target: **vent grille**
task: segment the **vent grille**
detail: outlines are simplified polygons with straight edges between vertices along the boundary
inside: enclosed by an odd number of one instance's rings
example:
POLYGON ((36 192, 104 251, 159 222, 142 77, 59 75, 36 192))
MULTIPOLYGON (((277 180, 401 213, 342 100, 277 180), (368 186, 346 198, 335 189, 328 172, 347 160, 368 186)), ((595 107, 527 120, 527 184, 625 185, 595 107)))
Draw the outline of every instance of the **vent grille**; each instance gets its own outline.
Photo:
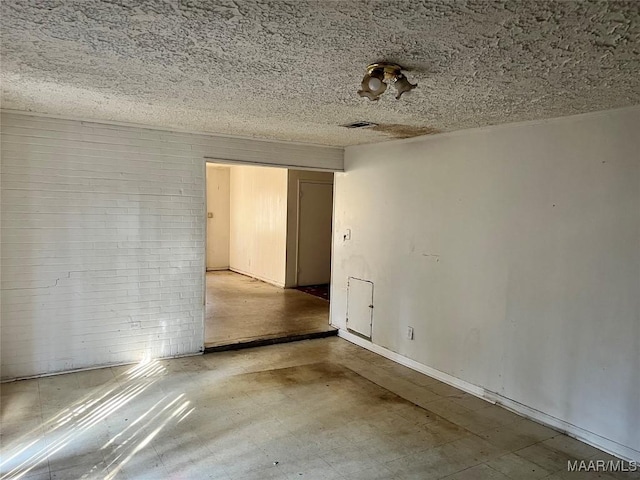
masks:
POLYGON ((377 126, 377 124, 375 123, 364 121, 358 121, 351 123, 343 125, 342 126, 346 128, 357 129, 364 128, 368 128, 377 126))

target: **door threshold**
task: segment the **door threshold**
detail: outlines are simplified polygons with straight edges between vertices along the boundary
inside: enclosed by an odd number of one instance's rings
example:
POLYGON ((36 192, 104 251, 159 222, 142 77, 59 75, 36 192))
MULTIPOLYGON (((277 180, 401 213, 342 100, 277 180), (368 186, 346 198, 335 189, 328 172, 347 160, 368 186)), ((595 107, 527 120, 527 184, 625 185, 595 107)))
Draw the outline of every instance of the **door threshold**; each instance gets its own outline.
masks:
POLYGON ((338 329, 332 329, 332 330, 285 336, 272 338, 251 340, 228 344, 205 347, 204 350, 204 354, 209 353, 244 349, 277 344, 329 337, 338 335, 338 329))

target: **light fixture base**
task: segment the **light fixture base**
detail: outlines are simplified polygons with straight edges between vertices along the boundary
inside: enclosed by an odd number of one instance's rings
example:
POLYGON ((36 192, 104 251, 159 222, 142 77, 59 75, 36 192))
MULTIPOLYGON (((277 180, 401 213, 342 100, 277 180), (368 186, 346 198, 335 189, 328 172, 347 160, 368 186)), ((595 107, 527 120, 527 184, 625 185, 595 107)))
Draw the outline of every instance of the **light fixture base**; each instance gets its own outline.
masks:
POLYGON ((392 79, 400 75, 403 69, 400 65, 392 63, 384 62, 377 62, 367 66, 367 72, 370 76, 374 71, 382 71, 386 80, 392 79))

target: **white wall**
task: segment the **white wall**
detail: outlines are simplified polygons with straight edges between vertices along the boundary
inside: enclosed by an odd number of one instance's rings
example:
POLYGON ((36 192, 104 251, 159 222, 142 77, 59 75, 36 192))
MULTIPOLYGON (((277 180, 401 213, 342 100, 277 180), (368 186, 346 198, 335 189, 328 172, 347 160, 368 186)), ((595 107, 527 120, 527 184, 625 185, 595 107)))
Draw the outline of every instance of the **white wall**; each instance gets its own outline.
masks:
POLYGON ((7 379, 138 360, 144 355, 159 357, 195 353, 203 348, 203 289, 205 240, 204 157, 278 163, 304 163, 317 168, 342 168, 342 150, 337 149, 174 132, 2 112, 1 203, 1 349, 2 379, 7 379))
POLYGON ((281 287, 285 286, 287 234, 287 169, 263 167, 235 166, 231 167, 230 184, 230 270, 254 277, 281 287))
POLYGON ((302 170, 290 169, 288 173, 288 189, 287 212, 287 234, 286 287, 293 287, 297 286, 296 277, 297 255, 298 216, 299 214, 299 182, 304 180, 325 183, 333 183, 333 172, 318 172, 306 170, 302 170))
POLYGON ((345 174, 336 174, 333 276, 331 320, 334 325, 345 328, 347 276, 370 280, 375 284, 373 342, 416 362, 480 387, 541 418, 556 419, 573 433, 628 458, 640 459, 640 134, 640 107, 536 123, 510 125, 345 149, 345 174), (406 326, 414 327, 415 341, 405 339, 406 326), (350 227, 353 240, 344 242, 341 234, 350 227))
POLYGON ((225 270, 229 268, 230 211, 230 167, 206 164, 207 214, 207 230, 206 241, 207 245, 206 260, 207 270, 225 270))

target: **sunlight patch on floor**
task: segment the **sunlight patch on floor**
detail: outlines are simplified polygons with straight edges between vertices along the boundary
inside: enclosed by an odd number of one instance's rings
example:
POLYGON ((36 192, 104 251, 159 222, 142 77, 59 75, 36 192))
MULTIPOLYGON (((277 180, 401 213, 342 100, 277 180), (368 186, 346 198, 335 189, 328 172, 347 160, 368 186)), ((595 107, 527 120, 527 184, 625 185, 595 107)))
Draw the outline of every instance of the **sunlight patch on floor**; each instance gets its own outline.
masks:
MULTIPOLYGON (((135 399, 160 379, 167 375, 167 370, 159 361, 146 358, 108 383, 94 390, 52 416, 41 425, 8 445, 3 445, 0 466, 0 480, 15 480, 25 477, 44 464, 54 455, 62 451, 72 443, 90 435, 93 428, 107 418, 135 399)), ((87 474, 96 475, 100 471, 105 478, 111 479, 138 453, 171 422, 179 423, 194 410, 183 392, 166 395, 121 431, 113 434, 100 450, 105 452, 104 458, 113 456, 109 462, 98 462, 87 474)))

